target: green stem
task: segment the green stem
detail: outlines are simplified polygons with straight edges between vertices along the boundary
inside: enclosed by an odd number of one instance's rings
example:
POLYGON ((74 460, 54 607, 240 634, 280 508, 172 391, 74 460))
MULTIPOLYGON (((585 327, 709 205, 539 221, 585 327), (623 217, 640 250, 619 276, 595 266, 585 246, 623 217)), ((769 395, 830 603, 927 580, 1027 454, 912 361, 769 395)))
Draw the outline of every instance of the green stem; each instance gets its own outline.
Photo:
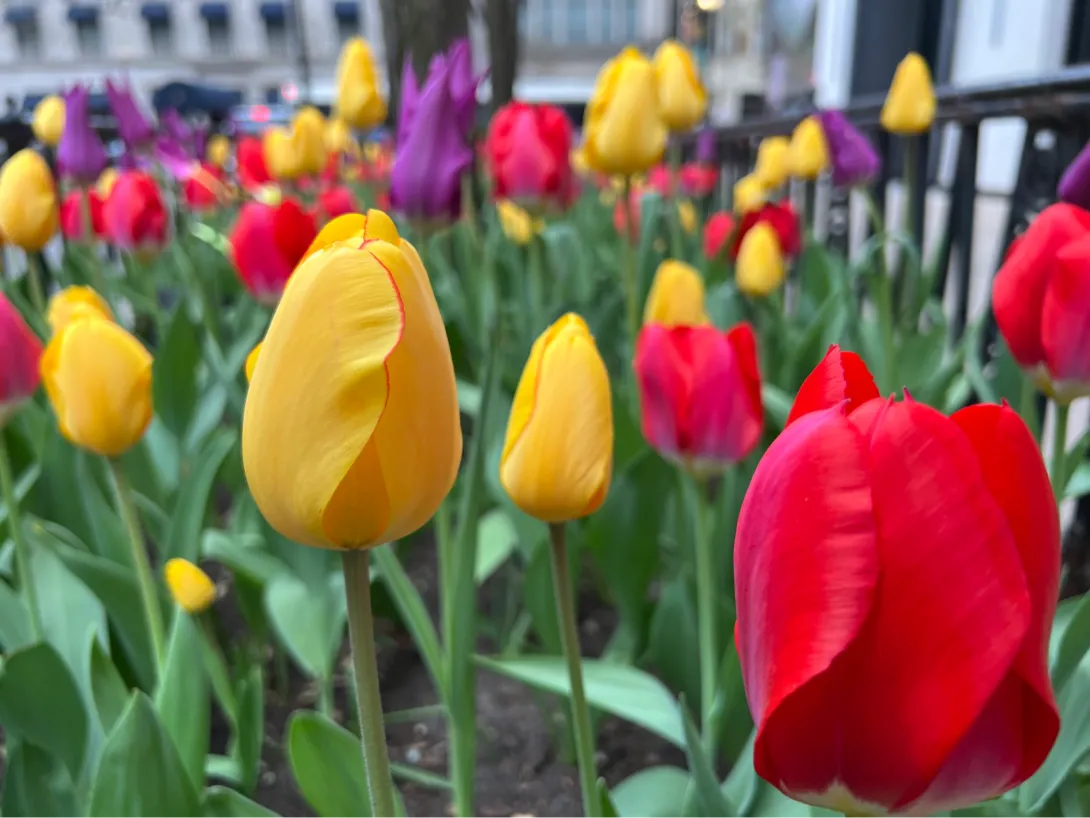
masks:
POLYGON ((1040 437, 1040 421, 1037 410, 1037 401, 1038 389, 1032 378, 1023 374, 1022 379, 1019 403, 1019 413, 1036 439, 1040 437))
POLYGON ((93 251, 95 241, 90 198, 90 190, 86 187, 81 190, 80 198, 81 216, 81 225, 84 241, 87 247, 91 249, 90 256, 90 266, 93 286, 103 298, 112 303, 112 301, 102 269, 100 260, 93 251))
POLYGON ((318 686, 318 708, 320 713, 334 721, 334 703, 333 680, 332 673, 317 678, 318 686))
POLYGON ((33 306, 38 315, 45 317, 47 311, 47 307, 42 280, 42 273, 40 259, 38 253, 27 253, 28 268, 27 272, 30 295, 33 306))
MULTIPOLYGON (((919 140, 918 136, 909 136, 904 139, 903 170, 903 180, 905 188, 905 202, 906 212, 905 219, 906 233, 911 241, 915 242, 920 226, 915 223, 915 203, 918 196, 923 195, 917 175, 919 140)), ((910 321, 916 290, 915 271, 903 250, 900 255, 898 286, 895 302, 895 307, 902 319, 902 323, 906 324, 910 321)))
POLYGON ((588 708, 584 691, 578 633, 576 627, 576 615, 569 572, 564 524, 550 524, 550 551, 557 618, 561 625, 562 642, 568 669, 571 692, 571 711, 575 729, 577 756, 585 815, 589 817, 601 815, 596 794, 597 775, 594 758, 594 742, 588 708))
POLYGON ((543 329, 544 300, 543 251, 541 245, 543 241, 537 235, 531 235, 527 248, 529 259, 529 277, 531 324, 531 334, 535 337, 543 329))
POLYGON ((626 235, 622 242, 624 255, 623 264, 623 273, 625 277, 626 315, 629 340, 635 345, 639 329, 636 259, 635 246, 637 239, 635 216, 632 205, 632 177, 625 176, 623 193, 624 199, 626 235))
POLYGON ((198 619, 204 641, 205 666, 214 692, 230 724, 232 731, 238 731, 238 708, 227 664, 208 613, 198 615, 198 619))
POLYGON ((345 581, 349 630, 363 755, 371 802, 373 816, 395 816, 395 799, 385 736, 377 667, 370 590, 369 553, 368 549, 350 549, 342 552, 342 564, 345 581))
POLYGON ((155 658, 157 672, 165 656, 164 641, 164 629, 159 599, 132 497, 132 492, 120 462, 109 458, 108 462, 113 480, 118 509, 129 541, 132 562, 136 572, 147 625, 155 658))
POLYGON ((1061 500, 1066 483, 1065 465, 1067 432, 1069 413, 1069 403, 1054 402, 1055 418, 1053 433, 1050 474, 1057 500, 1061 500))
POLYGON ((219 335, 215 319, 212 312, 212 306, 202 281, 192 261, 181 246, 181 242, 176 238, 171 245, 177 267, 189 285, 196 293, 198 297, 203 325, 210 338, 218 344, 219 335))
POLYGON ((669 220, 671 235, 671 257, 678 260, 684 260, 684 240, 680 212, 680 206, 682 199, 680 192, 681 142, 675 142, 670 146, 669 153, 670 195, 669 201, 671 212, 669 220))
POLYGON ((698 622, 701 678, 701 728, 705 746, 710 750, 714 745, 714 737, 711 733, 711 722, 716 690, 716 678, 719 666, 719 656, 717 646, 716 607, 716 571, 711 539, 706 498, 707 484, 691 474, 689 480, 692 494, 691 509, 693 521, 697 591, 698 622))
POLYGON ((24 595, 29 612, 31 631, 35 641, 40 640, 43 632, 37 598, 37 591, 31 577, 30 550, 25 538, 8 450, 6 438, 0 427, 0 488, 7 511, 9 527, 15 547, 16 567, 20 589, 24 595))

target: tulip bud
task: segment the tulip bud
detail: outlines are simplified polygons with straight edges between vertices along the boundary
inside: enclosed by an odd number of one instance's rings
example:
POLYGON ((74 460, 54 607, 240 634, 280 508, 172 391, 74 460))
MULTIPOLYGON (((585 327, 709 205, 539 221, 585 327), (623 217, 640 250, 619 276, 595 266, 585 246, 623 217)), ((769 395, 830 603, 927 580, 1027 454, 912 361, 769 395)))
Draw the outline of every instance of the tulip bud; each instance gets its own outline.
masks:
POLYGON ((733 189, 733 207, 736 212, 743 214, 760 209, 768 199, 768 191, 764 183, 754 172, 737 181, 733 189))
POLYGON ((294 144, 291 132, 284 128, 274 127, 265 131, 262 141, 262 148, 264 163, 271 177, 279 181, 291 181, 299 177, 303 172, 301 160, 301 155, 294 144))
POLYGON ((107 167, 100 175, 94 186, 95 191, 103 202, 108 198, 120 174, 119 169, 112 167, 107 167))
POLYGON ((90 90, 85 86, 77 85, 65 94, 65 127, 56 150, 57 167, 61 176, 73 180, 82 185, 93 184, 109 162, 100 138, 90 122, 90 90))
POLYGON ((881 112, 880 121, 883 128, 892 133, 903 135, 923 133, 931 127, 935 116, 936 100, 929 67, 923 57, 913 51, 907 55, 898 66, 881 112))
POLYGON ((334 118, 327 121, 325 128, 324 141, 327 154, 343 154, 357 149, 350 127, 344 119, 334 118))
POLYGON ((707 94, 690 51, 674 40, 666 40, 655 51, 653 62, 656 76, 660 113, 669 130, 675 132, 689 132, 704 118, 707 106, 707 94))
POLYGON ((150 142, 155 134, 152 126, 138 104, 129 86, 106 80, 106 94, 117 125, 118 132, 122 140, 128 148, 133 149, 150 142))
POLYGON ((317 196, 317 208, 323 219, 328 221, 340 216, 358 212, 358 208, 352 192, 349 188, 342 186, 334 186, 323 189, 317 196))
POLYGON ((337 115, 353 127, 365 130, 379 126, 385 121, 387 113, 386 102, 379 90, 378 77, 370 47, 364 39, 357 37, 346 42, 342 49, 337 66, 337 94, 335 106, 337 115))
POLYGON ((792 133, 788 157, 789 173, 797 179, 815 180, 825 169, 828 164, 828 152, 825 137, 820 120, 815 116, 809 116, 802 120, 792 133))
POLYGON ((56 191, 53 178, 46 161, 36 152, 28 148, 19 151, 7 160, 0 169, 0 231, 9 242, 29 252, 40 251, 57 232, 59 219, 56 191))
POLYGON ((703 247, 705 256, 708 260, 721 258, 726 248, 728 240, 732 237, 736 224, 733 215, 727 212, 719 212, 711 215, 704 226, 704 240, 703 247))
POLYGON ((534 343, 514 398, 500 464, 500 481, 515 504, 525 512, 544 521, 557 523, 586 516, 598 509, 607 495, 612 472, 613 428, 609 376, 585 321, 571 312, 549 327, 534 343))
POLYGON ((755 168, 752 175, 761 181, 762 185, 768 190, 774 190, 786 183, 790 172, 789 158, 790 150, 790 142, 787 137, 781 136, 765 137, 759 144, 755 168))
MULTIPOLYGON (((237 148, 237 172, 240 186, 247 191, 255 191, 270 183, 272 178, 265 159, 265 141, 254 137, 244 137, 239 142, 237 148)), ((280 150, 279 140, 277 137, 276 144, 273 149, 280 150)))
POLYGON ((867 184, 877 177, 881 169, 881 159, 874 147, 863 133, 858 130, 840 111, 822 111, 819 116, 826 142, 832 167, 833 184, 841 188, 867 184))
POLYGON ((182 188, 183 199, 188 209, 197 213, 204 213, 218 209, 230 198, 230 193, 224 182, 224 172, 210 162, 205 162, 200 165, 193 175, 184 181, 182 188))
POLYGON ((32 118, 31 126, 35 137, 44 144, 51 147, 55 147, 61 138, 65 125, 65 104, 63 99, 56 95, 50 95, 43 98, 35 107, 32 118))
POLYGON ((29 328, 18 311, 4 295, 0 294, 0 348, 3 352, 4 362, 0 370, 0 426, 5 425, 7 421, 36 391, 40 382, 39 364, 42 353, 42 345, 38 338, 29 328))
POLYGON ((213 166, 217 168, 223 168, 229 159, 231 152, 231 143, 227 136, 220 134, 214 134, 209 138, 205 153, 207 161, 213 166))
POLYGON ((572 134, 570 122, 563 110, 551 105, 532 105, 515 101, 501 107, 490 122, 485 150, 496 199, 512 199, 519 206, 537 210, 553 205, 564 208, 571 202, 574 192, 574 183, 570 160, 572 134))
POLYGON ((108 303, 92 287, 82 286, 69 286, 55 293, 49 300, 46 317, 53 335, 57 335, 69 324, 79 317, 95 317, 110 321, 115 319, 108 303))
POLYGON ((689 264, 674 259, 661 262, 657 270, 645 305, 643 319, 644 324, 656 323, 669 327, 680 325, 702 325, 710 323, 705 308, 705 286, 699 272, 689 264))
POLYGON ((589 167, 600 172, 624 176, 644 172, 660 161, 666 146, 667 130, 659 109, 657 79, 651 63, 635 48, 628 47, 604 65, 599 73, 592 96, 586 107, 584 150, 589 167))
POLYGON ((182 558, 173 558, 168 560, 164 568, 164 576, 167 587, 174 601, 188 614, 195 615, 203 613, 216 601, 216 586, 209 576, 198 566, 182 558))
POLYGON ((61 231, 66 238, 76 241, 85 241, 88 237, 84 222, 85 195, 90 199, 87 204, 91 217, 91 236, 100 238, 106 236, 103 218, 103 201, 96 190, 92 189, 86 192, 79 189, 74 189, 67 194, 61 204, 60 211, 60 219, 61 231))
POLYGON ((170 239, 171 227, 170 215, 155 180, 147 173, 140 171, 124 171, 120 175, 103 207, 103 217, 106 233, 111 243, 120 249, 128 252, 144 254, 156 252, 164 248, 170 239))
POLYGON ((137 339, 113 322, 81 314, 57 332, 50 341, 41 359, 41 372, 46 392, 52 404, 62 435, 75 445, 109 457, 118 457, 142 439, 152 416, 152 357, 137 339))
POLYGON ((528 212, 509 200, 504 199, 496 203, 497 212, 502 230, 507 237, 514 243, 520 245, 527 245, 542 226, 528 212))
POLYGON ((730 254, 733 259, 737 260, 742 242, 751 230, 758 224, 767 224, 772 228, 776 236, 781 254, 786 258, 795 258, 800 254, 802 243, 802 233, 799 216, 787 200, 781 202, 764 204, 760 209, 746 213, 742 218, 737 230, 730 254))
POLYGON ((760 440, 763 423, 760 379, 754 334, 750 325, 743 323, 724 333, 712 326, 680 326, 668 328, 658 324, 648 324, 641 331, 637 341, 634 365, 640 390, 643 433, 648 442, 665 457, 677 463, 699 477, 706 477, 744 459, 760 440))
POLYGON ((681 200, 676 203, 679 221, 683 231, 687 235, 692 235, 696 230, 698 226, 698 216, 695 207, 691 201, 685 200, 681 200))
POLYGON ((320 111, 312 106, 306 106, 299 110, 293 119, 291 137, 293 147, 296 154, 296 162, 302 174, 319 174, 325 166, 327 154, 325 147, 325 121, 320 111))
POLYGON ((763 297, 768 295, 782 284, 785 274, 783 257, 778 238, 772 226, 764 221, 752 227, 742 239, 736 265, 735 274, 738 289, 747 295, 763 297))
POLYGON ((229 256, 240 278, 253 297, 261 303, 272 305, 278 301, 293 271, 303 258, 317 234, 314 217, 293 199, 287 198, 275 205, 255 201, 246 203, 241 209, 229 237, 229 256))
POLYGON ((254 500, 269 523, 288 538, 307 545, 344 549, 373 547, 406 536, 426 524, 454 483, 461 457, 462 439, 453 365, 444 326, 427 274, 413 246, 400 238, 391 219, 380 211, 342 216, 325 227, 296 271, 275 312, 253 371, 243 417, 242 444, 244 469, 254 500))

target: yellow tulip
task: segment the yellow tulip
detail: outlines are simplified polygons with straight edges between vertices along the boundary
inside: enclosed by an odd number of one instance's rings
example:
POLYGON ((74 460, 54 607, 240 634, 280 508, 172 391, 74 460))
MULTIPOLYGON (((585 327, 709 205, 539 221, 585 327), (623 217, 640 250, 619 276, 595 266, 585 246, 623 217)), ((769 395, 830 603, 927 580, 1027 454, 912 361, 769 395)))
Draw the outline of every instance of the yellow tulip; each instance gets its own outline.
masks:
POLYGON ((275 127, 266 130, 263 136, 263 155, 268 170, 272 177, 281 181, 289 181, 298 178, 303 172, 299 153, 296 148, 291 132, 284 128, 275 127))
POLYGON ((698 217, 695 206, 689 200, 682 200, 677 203, 679 221, 684 232, 691 235, 698 229, 698 217))
POLYGON ((208 161, 217 168, 222 168, 226 163, 230 157, 231 151, 231 142, 224 134, 214 134, 209 138, 206 149, 206 156, 208 161))
POLYGON ((743 214, 758 210, 767 202, 768 192, 763 182, 754 172, 737 181, 733 189, 733 209, 737 212, 743 214))
POLYGON ((673 260, 665 260, 658 267, 645 305, 643 319, 644 324, 655 323, 670 327, 677 326, 697 326, 709 324, 710 320, 705 310, 705 289, 703 279, 695 268, 684 262, 673 260))
POLYGON ((95 190, 103 201, 108 198, 119 177, 119 171, 113 167, 107 167, 101 173, 95 184, 95 190))
POLYGON ((77 317, 55 334, 44 351, 40 365, 43 382, 64 437, 74 444, 99 454, 114 457, 121 455, 141 439, 152 417, 152 357, 137 339, 113 322, 85 314, 77 317))
POLYGON ((787 181, 789 174, 789 157, 790 143, 787 137, 781 136, 763 138, 758 147, 756 165, 752 175, 760 179, 765 188, 772 190, 781 186, 787 181))
POLYGON ((767 296, 782 284, 785 273, 783 257, 777 236, 772 226, 761 221, 752 227, 742 239, 736 263, 735 275, 738 289, 747 295, 756 296, 767 296))
POLYGON ((675 40, 666 40, 656 50, 653 60, 657 83, 660 113, 669 130, 676 132, 686 132, 691 130, 703 120, 707 106, 707 94, 690 51, 675 40))
POLYGON ((325 147, 328 154, 337 154, 350 153, 358 150, 349 125, 343 119, 335 118, 327 121, 325 132, 325 147))
POLYGON ((49 300, 47 311, 47 320, 54 335, 58 333, 78 317, 96 317, 110 321, 115 319, 108 303, 93 288, 86 286, 69 286, 55 293, 49 300))
POLYGON ((245 362, 245 375, 248 383, 252 380, 253 374, 256 367, 262 344, 259 342, 251 351, 248 355, 245 362))
POLYGON ((570 165, 574 173, 581 177, 589 175, 590 169, 586 157, 585 150, 580 146, 571 150, 569 156, 570 165))
POLYGON ((880 121, 883 128, 892 133, 906 135, 922 133, 930 128, 935 118, 936 100, 930 70, 925 60, 917 53, 911 51, 898 66, 881 112, 880 121))
POLYGON ((514 397, 500 464, 500 481, 515 504, 525 512, 547 522, 560 522, 589 515, 600 507, 608 492, 612 471, 613 427, 609 376, 585 321, 571 312, 549 327, 534 343, 514 397))
POLYGON ((796 127, 791 138, 788 160, 790 174, 796 178, 810 180, 816 179, 827 166, 829 161, 827 145, 821 123, 815 115, 804 118, 796 127))
POLYGON ((378 86, 378 77, 371 48, 364 39, 357 37, 349 40, 342 49, 337 66, 337 94, 335 105, 336 114, 354 128, 370 129, 382 124, 386 120, 387 106, 378 86))
POLYGON ((47 163, 36 151, 27 148, 17 152, 0 167, 0 231, 9 242, 29 252, 39 252, 56 233, 59 225, 58 205, 54 180, 47 163))
POLYGON ((292 123, 292 143, 297 154, 297 161, 303 174, 319 174, 325 168, 327 157, 325 142, 325 120, 320 111, 312 106, 304 106, 295 116, 292 123))
POLYGON ((390 217, 373 209, 366 214, 343 215, 326 225, 293 275, 276 310, 252 372, 242 426, 243 462, 251 493, 268 522, 288 538, 307 545, 346 549, 371 547, 406 536, 427 523, 453 484, 461 458, 462 440, 453 365, 444 325, 426 272, 414 247, 400 238, 390 217))
POLYGON ((606 62, 599 73, 592 96, 586 108, 584 152, 589 167, 603 173, 627 176, 646 171, 660 161, 666 146, 667 130, 659 111, 656 76, 651 64, 636 48, 628 47, 616 57, 606 62))
POLYGON ((504 199, 496 203, 497 210, 501 227, 505 235, 514 243, 520 245, 527 245, 533 237, 544 229, 543 220, 532 217, 527 211, 511 201, 504 199))
POLYGON ((60 97, 55 95, 50 95, 42 99, 36 106, 33 112, 31 127, 36 138, 44 144, 53 147, 57 145, 63 133, 66 113, 64 100, 60 97))
POLYGON ((164 570, 165 581, 172 598, 186 613, 193 615, 202 613, 213 604, 216 598, 216 586, 209 576, 200 568, 187 560, 179 558, 173 558, 167 561, 164 570))

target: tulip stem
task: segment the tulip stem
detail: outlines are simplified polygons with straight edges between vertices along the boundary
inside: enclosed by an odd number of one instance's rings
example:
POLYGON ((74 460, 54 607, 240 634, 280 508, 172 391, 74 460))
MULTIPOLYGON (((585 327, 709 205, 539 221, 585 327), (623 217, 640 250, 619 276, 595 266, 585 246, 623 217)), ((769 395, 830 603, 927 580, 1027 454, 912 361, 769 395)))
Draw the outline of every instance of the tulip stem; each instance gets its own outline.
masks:
POLYGON ((27 252, 27 260, 28 266, 27 271, 28 283, 32 304, 37 314, 44 317, 47 312, 47 306, 43 288, 41 264, 39 254, 27 252))
POLYGON ((626 234, 622 242, 624 255, 623 263, 625 280, 626 310, 627 327, 631 344, 635 345, 639 328, 638 321, 638 300, 635 244, 637 240, 637 230, 632 204, 632 176, 625 176, 623 193, 624 197, 625 225, 626 234))
POLYGON ((681 198, 681 181, 680 177, 681 161, 681 143, 676 141, 669 147, 669 168, 670 188, 669 203, 671 211, 669 221, 671 236, 671 257, 678 260, 684 260, 684 243, 682 230, 680 210, 681 198))
POLYGON ((369 551, 365 549, 349 549, 342 552, 342 563, 345 582, 349 631, 354 671, 354 680, 364 762, 370 795, 373 816, 395 816, 394 788, 391 776, 384 726, 376 658, 370 588, 369 551))
POLYGON ((1054 491, 1057 501, 1061 500, 1066 484, 1066 477, 1065 470, 1067 430, 1069 414, 1069 404, 1054 401, 1054 422, 1050 471, 1054 491))
POLYGON ((594 758, 594 743, 588 707, 584 691, 579 640, 576 624, 576 615, 568 566, 565 530, 564 523, 554 523, 549 526, 551 546, 550 551, 556 609, 561 628, 562 643, 568 669, 571 692, 571 710, 575 731, 577 758, 581 784, 584 813, 589 817, 601 815, 596 795, 597 777, 594 758))
POLYGON ((691 490, 690 510, 692 515, 695 553, 701 683, 701 730, 706 748, 710 751, 714 748, 715 738, 712 734, 711 727, 716 688, 716 680, 719 664, 717 640, 715 586, 716 582, 716 571, 708 522, 707 493, 707 483, 690 473, 688 480, 691 490))
POLYGON ((31 576, 30 553, 22 523, 6 438, 0 427, 0 486, 7 511, 8 524, 15 547, 15 556, 19 587, 25 598, 28 610, 32 637, 37 641, 41 639, 43 633, 40 618, 36 589, 31 576))
POLYGON ((108 462, 113 480, 118 509, 129 541, 132 562, 136 572, 147 625, 155 658, 155 665, 157 674, 165 655, 164 644, 164 629, 160 604, 143 537, 132 498, 132 491, 119 461, 110 458, 108 462))
POLYGON ((544 298, 543 257, 542 239, 532 233, 527 248, 529 256, 529 279, 531 319, 530 323, 531 331, 531 337, 536 337, 541 331, 543 327, 544 298))

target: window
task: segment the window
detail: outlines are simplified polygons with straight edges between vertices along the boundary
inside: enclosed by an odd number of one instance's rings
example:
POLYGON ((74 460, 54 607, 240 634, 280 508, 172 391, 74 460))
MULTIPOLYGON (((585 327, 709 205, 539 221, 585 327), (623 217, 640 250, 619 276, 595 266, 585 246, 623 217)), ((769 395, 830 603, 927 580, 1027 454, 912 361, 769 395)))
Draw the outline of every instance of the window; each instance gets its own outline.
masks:
POLYGON ((600 9, 600 30, 601 32, 600 41, 606 43, 610 43, 614 42, 612 29, 613 27, 612 13, 614 0, 603 0, 600 9))
POLYGON ((548 43, 553 41, 553 27, 555 0, 529 0, 527 13, 522 15, 526 20, 528 31, 528 39, 535 42, 548 43))
POLYGON ((173 35, 170 17, 168 16, 162 18, 148 19, 147 23, 149 40, 152 52, 157 55, 166 55, 173 52, 173 35))
POLYGON ((267 16, 264 21, 268 51, 271 56, 283 57, 289 54, 288 30, 286 20, 283 16, 277 17, 267 16))
POLYGON ((94 18, 79 19, 74 22, 79 50, 83 56, 99 56, 102 51, 102 44, 98 19, 96 15, 94 18))
POLYGON ((32 16, 12 23, 14 29, 19 55, 24 59, 28 58, 32 59, 40 57, 41 52, 41 43, 38 25, 36 17, 32 16))
POLYGON ((361 34, 358 17, 354 18, 344 17, 339 16, 336 21, 337 25, 337 32, 339 40, 342 45, 349 40, 361 34))
POLYGON ((583 44, 588 41, 587 8, 586 0, 568 0, 567 13, 567 41, 575 44, 583 44))
POLYGON ((624 23, 619 41, 626 42, 631 42, 637 40, 637 0, 624 0, 624 23))
POLYGON ((214 17, 208 16, 206 20, 209 46, 210 53, 217 55, 228 55, 231 50, 231 34, 229 20, 225 17, 214 17))

